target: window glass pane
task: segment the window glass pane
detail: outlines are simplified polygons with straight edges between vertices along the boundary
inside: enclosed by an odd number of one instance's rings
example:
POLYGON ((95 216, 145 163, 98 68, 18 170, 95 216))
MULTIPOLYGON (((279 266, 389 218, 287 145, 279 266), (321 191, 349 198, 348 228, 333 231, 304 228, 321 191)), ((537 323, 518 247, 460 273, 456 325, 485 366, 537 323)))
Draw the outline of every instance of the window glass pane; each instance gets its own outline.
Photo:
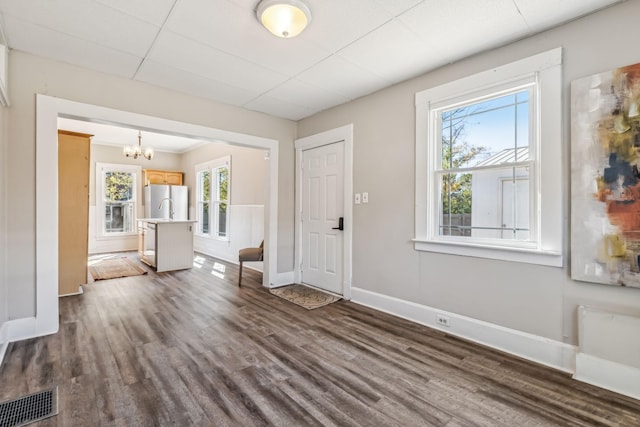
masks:
POLYGON ((442 169, 460 168, 478 166, 488 166, 510 162, 523 161, 522 157, 528 157, 529 133, 529 94, 528 89, 518 92, 440 112, 441 150, 442 169))
POLYGON ((211 178, 210 173, 207 169, 207 171, 202 171, 198 173, 199 179, 199 186, 200 192, 199 197, 200 201, 206 202, 210 200, 210 184, 211 178))
POLYGON ((105 172, 105 201, 132 201, 134 188, 133 187, 133 173, 127 172, 117 172, 112 171, 108 172, 105 172))
POLYGON ((224 167, 216 169, 217 176, 218 188, 218 192, 217 199, 220 201, 228 201, 228 168, 224 167))
POLYGON ((105 205, 104 228, 104 233, 130 233, 134 232, 134 208, 135 198, 134 173, 130 172, 108 171, 104 173, 104 199, 105 205))
POLYGON ((218 203, 218 225, 217 230, 218 236, 222 237, 226 237, 227 233, 227 203, 218 203))
POLYGON ((208 234, 209 232, 209 203, 201 203, 199 204, 200 208, 199 216, 200 222, 200 233, 204 234, 208 234))
POLYGON ((439 235, 444 236, 465 236, 469 237, 526 241, 530 240, 530 208, 529 175, 527 166, 518 168, 502 168, 490 169, 461 174, 444 173, 439 175, 441 189, 439 235))

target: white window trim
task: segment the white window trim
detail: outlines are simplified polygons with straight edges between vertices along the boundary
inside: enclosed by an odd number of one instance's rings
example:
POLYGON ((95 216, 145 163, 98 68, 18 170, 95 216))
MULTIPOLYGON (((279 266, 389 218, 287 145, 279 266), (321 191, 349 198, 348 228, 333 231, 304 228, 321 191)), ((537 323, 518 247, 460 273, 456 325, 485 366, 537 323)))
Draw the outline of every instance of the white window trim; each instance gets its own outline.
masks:
POLYGON ((562 48, 558 48, 423 91, 416 94, 416 152, 415 195, 415 231, 414 246, 417 250, 562 267, 563 261, 562 157, 562 48), (523 247, 485 242, 479 239, 442 239, 437 234, 437 207, 431 194, 437 190, 432 180, 435 155, 428 139, 437 133, 430 122, 431 112, 435 107, 471 99, 477 94, 489 90, 499 90, 500 86, 512 84, 533 78, 538 82, 537 101, 537 129, 533 130, 537 138, 537 156, 536 167, 531 179, 537 179, 538 192, 535 198, 537 241, 535 247, 523 247))
POLYGON ((142 167, 138 165, 133 165, 106 163, 96 162, 95 166, 96 200, 96 211, 95 215, 96 227, 96 240, 102 240, 119 239, 123 237, 133 236, 137 235, 136 219, 141 211, 141 201, 139 185, 142 167), (103 174, 104 170, 130 172, 134 174, 134 187, 135 195, 133 219, 134 223, 132 228, 132 232, 110 233, 106 234, 104 231, 104 218, 105 204, 103 195, 104 193, 104 187, 103 174))
MULTIPOLYGON (((219 241, 230 242, 230 225, 229 220, 230 216, 232 179, 231 178, 231 155, 226 156, 195 165, 195 172, 197 189, 196 198, 196 220, 198 221, 198 225, 196 228, 196 236, 219 241), (200 212, 199 205, 200 201, 198 197, 201 191, 200 186, 200 181, 198 177, 199 172, 207 170, 211 171, 211 177, 213 180, 213 170, 222 166, 226 166, 228 170, 229 182, 227 193, 227 229, 226 236, 222 237, 211 233, 204 234, 200 232, 200 212)), ((210 230, 212 230, 215 224, 213 222, 213 208, 214 200, 210 197, 209 205, 210 225, 210 230)), ((211 188, 213 188, 213 181, 211 184, 211 188)))

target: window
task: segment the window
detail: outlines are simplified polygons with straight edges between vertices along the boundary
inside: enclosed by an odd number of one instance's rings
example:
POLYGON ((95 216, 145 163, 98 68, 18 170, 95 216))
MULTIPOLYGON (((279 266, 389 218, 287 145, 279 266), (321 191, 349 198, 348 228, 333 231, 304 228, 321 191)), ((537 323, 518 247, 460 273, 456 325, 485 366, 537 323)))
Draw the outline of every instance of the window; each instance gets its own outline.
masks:
POLYGON ((137 204, 137 177, 140 172, 140 167, 136 166, 96 163, 96 206, 99 236, 113 236, 132 235, 136 233, 135 223, 137 204))
POLYGON ((230 183, 230 156, 222 158, 196 166, 198 211, 198 234, 210 236, 227 240, 228 238, 228 228, 229 212, 228 208, 230 183))
POLYGON ((416 227, 415 248, 421 250, 561 266, 562 256, 561 103, 561 49, 551 51, 421 92, 416 95, 416 227))

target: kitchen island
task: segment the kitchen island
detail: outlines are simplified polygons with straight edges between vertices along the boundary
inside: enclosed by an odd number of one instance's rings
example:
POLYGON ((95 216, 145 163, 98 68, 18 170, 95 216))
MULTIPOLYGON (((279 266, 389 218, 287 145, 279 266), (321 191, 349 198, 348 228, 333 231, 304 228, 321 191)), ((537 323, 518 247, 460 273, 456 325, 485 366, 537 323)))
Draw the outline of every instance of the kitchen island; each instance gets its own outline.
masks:
POLYGON ((142 218, 137 220, 138 226, 138 251, 140 255, 141 261, 154 268, 158 272, 193 268, 193 229, 195 220, 176 220, 152 218, 142 218))

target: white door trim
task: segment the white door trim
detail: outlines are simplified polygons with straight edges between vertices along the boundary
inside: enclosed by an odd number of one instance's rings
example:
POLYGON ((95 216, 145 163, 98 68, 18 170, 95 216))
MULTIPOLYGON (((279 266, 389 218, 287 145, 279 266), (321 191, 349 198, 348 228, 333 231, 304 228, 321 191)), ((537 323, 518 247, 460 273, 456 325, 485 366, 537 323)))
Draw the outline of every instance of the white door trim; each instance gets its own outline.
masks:
POLYGON ((294 280, 299 284, 301 277, 302 235, 301 217, 302 205, 302 151, 337 142, 344 141, 344 198, 343 267, 342 295, 344 299, 349 300, 351 296, 353 221, 353 205, 351 200, 353 189, 353 123, 344 126, 295 140, 296 157, 295 224, 295 241, 296 245, 294 267, 294 280))

